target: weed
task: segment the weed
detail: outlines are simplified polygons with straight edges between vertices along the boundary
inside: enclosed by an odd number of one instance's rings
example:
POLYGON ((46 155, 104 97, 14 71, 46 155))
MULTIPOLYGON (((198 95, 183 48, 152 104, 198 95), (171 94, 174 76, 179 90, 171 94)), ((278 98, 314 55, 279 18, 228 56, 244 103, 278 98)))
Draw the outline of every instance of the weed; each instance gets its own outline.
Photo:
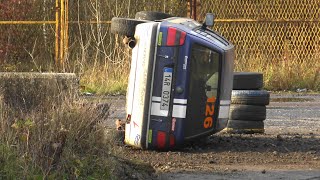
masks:
POLYGON ((106 67, 95 68, 95 70, 91 69, 85 71, 81 78, 80 84, 84 87, 84 91, 87 92, 95 93, 100 94, 125 94, 127 88, 128 78, 128 71, 129 73, 128 66, 126 67, 104 68, 106 67))
POLYGON ((264 59, 250 59, 246 61, 236 62, 236 71, 260 72, 264 74, 264 78, 265 88, 269 90, 279 91, 280 90, 292 90, 294 91, 299 88, 306 88, 311 90, 320 91, 320 80, 319 76, 320 72, 320 63, 315 60, 317 59, 312 59, 303 61, 299 61, 295 59, 287 60, 283 59, 282 61, 273 62, 269 62, 264 59))
POLYGON ((39 111, 35 110, 28 113, 24 114, 25 119, 16 119, 15 115, 9 112, 9 107, 2 106, 1 110, 0 143, 0 177, 6 179, 18 179, 25 178, 29 179, 39 178, 43 179, 47 178, 52 179, 73 179, 77 178, 106 179, 111 177, 109 160, 110 156, 109 147, 105 138, 104 129, 101 125, 101 121, 107 117, 108 109, 108 105, 92 104, 84 101, 78 102, 74 102, 66 100, 60 107, 53 107, 48 111, 39 111))

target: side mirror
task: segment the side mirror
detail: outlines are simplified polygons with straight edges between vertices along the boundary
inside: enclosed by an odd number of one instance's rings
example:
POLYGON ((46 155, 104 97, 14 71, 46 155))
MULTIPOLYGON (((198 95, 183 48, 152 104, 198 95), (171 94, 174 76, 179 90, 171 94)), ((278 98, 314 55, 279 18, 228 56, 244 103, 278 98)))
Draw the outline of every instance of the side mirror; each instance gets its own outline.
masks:
POLYGON ((207 13, 205 19, 205 21, 204 26, 207 27, 213 27, 214 23, 214 21, 215 17, 213 13, 207 13))

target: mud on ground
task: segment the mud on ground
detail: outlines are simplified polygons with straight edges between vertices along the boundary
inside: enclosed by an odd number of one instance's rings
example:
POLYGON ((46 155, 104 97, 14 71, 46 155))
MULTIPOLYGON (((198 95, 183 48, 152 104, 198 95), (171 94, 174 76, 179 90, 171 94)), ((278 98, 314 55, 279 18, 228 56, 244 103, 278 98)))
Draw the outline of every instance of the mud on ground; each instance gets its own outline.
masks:
MULTIPOLYGON (((266 134, 246 135, 233 135, 222 133, 214 135, 197 142, 192 142, 182 149, 170 152, 145 151, 133 149, 123 145, 116 145, 118 155, 126 159, 137 162, 148 164, 156 170, 159 179, 267 179, 320 179, 320 94, 272 94, 272 101, 270 105, 267 109, 267 119, 265 123, 266 134)), ((122 118, 125 116, 124 109, 124 97, 111 97, 113 104, 111 108, 110 122, 117 118, 122 118)), ((113 126, 112 122, 109 126, 113 126)))

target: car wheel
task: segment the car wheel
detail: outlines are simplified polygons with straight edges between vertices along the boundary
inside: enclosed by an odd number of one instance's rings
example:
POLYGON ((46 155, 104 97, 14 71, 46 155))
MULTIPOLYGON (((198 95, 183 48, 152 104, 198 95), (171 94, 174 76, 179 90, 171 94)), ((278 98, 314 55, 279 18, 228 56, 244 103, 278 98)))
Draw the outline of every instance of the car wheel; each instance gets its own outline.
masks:
POLYGON ((111 33, 122 35, 129 37, 134 37, 135 31, 136 26, 139 24, 148 22, 148 21, 133 19, 126 18, 122 18, 114 17, 111 22, 111 33))

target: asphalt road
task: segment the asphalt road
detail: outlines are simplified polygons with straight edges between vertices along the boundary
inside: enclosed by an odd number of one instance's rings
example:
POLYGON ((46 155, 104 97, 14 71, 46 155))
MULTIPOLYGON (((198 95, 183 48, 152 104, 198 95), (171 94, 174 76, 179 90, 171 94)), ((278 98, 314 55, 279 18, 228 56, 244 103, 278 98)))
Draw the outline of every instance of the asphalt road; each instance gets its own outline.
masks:
POLYGON ((299 94, 272 94, 271 97, 272 102, 270 104, 267 108, 267 120, 265 121, 266 133, 272 133, 276 132, 287 133, 303 133, 301 134, 311 133, 319 135, 320 133, 320 94, 313 94, 309 95, 299 94))

